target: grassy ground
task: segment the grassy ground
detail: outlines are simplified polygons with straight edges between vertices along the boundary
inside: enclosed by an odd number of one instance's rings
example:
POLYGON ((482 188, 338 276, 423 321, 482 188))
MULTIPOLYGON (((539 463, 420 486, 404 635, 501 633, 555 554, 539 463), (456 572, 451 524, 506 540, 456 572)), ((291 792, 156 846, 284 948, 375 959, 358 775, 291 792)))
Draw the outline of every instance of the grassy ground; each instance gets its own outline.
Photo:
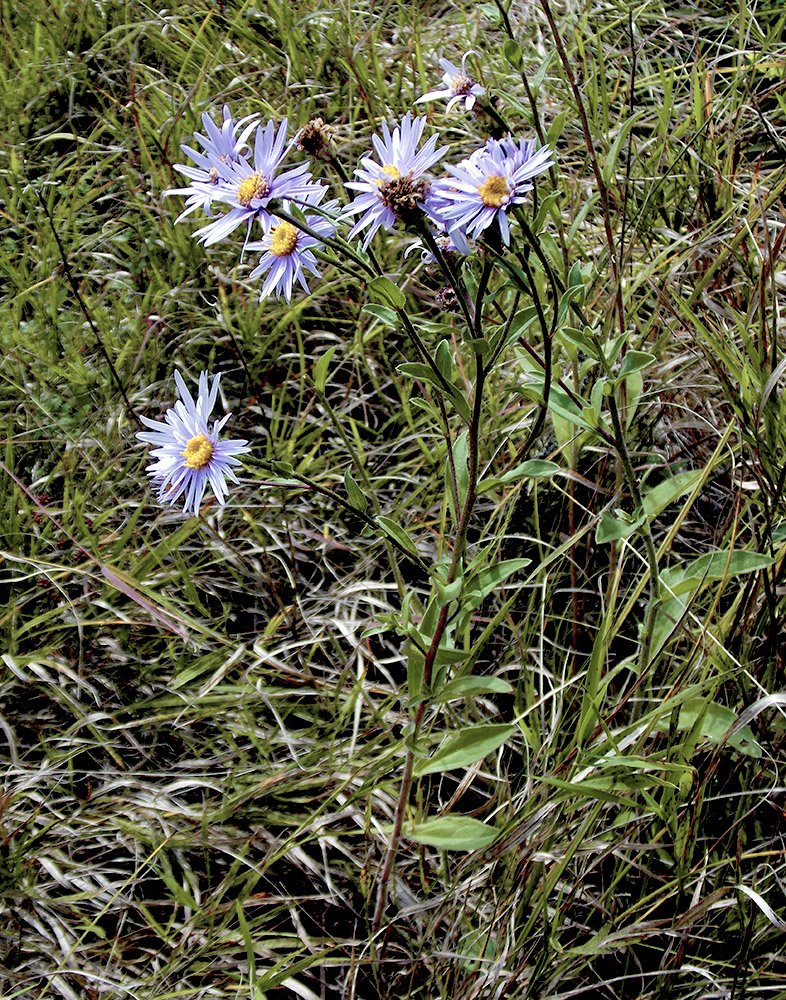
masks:
MULTIPOLYGON (((784 381, 786 12, 780 3, 563 5, 513 4, 234 2, 167 8, 71 0, 0 5, 2 354, 2 662, 0 672, 0 989, 4 998, 339 998, 786 997, 783 662, 786 420, 784 381), (538 376, 547 338, 522 299, 513 342, 485 383, 478 450, 480 492, 467 527, 467 559, 483 573, 503 560, 530 560, 478 597, 455 631, 455 674, 482 678, 445 701, 436 687, 413 736, 413 634, 421 634, 435 565, 449 559, 457 537, 445 456, 461 454, 461 416, 451 410, 441 428, 434 393, 398 368, 418 358, 402 326, 358 278, 328 265, 310 297, 261 301, 235 241, 206 252, 176 220, 183 201, 162 197, 202 112, 256 113, 300 126, 317 114, 336 126, 339 156, 351 171, 382 119, 397 119, 438 80, 437 55, 457 59, 466 49, 515 134, 549 136, 559 166, 537 186, 540 246, 561 287, 575 282, 588 324, 608 344, 623 330, 648 363, 603 396, 603 371, 561 326, 551 343, 557 387, 539 429, 538 376), (228 505, 191 517, 155 503, 134 419, 173 405, 173 370, 219 372, 233 433, 254 446, 228 505), (402 793, 402 776, 448 732, 504 734, 462 766, 425 768, 402 793), (442 850, 417 831, 426 818, 463 816, 486 823, 497 837, 478 850, 442 850), (405 530, 418 558, 405 558, 343 503, 348 469, 379 514, 405 530), (310 480, 301 487, 269 486, 272 462, 310 480), (558 464, 559 474, 519 475, 513 470, 532 457, 558 464), (641 518, 624 471, 626 454, 645 499, 641 518), (620 403, 623 442, 610 425, 609 398, 620 403), (652 624, 651 656, 641 656, 646 621, 652 624), (650 540, 663 588, 655 600, 650 540), (398 810, 405 834, 389 854, 398 810), (593 406, 610 433, 593 432, 593 406)), ((455 384, 472 396, 473 351, 457 317, 439 306, 436 282, 399 232, 374 246, 430 351, 447 339, 455 384)), ((428 109, 457 160, 485 141, 486 119, 428 109)), ((491 328, 517 306, 510 276, 496 271, 487 302, 491 328)), ((547 320, 558 315, 542 263, 525 257, 547 320)))

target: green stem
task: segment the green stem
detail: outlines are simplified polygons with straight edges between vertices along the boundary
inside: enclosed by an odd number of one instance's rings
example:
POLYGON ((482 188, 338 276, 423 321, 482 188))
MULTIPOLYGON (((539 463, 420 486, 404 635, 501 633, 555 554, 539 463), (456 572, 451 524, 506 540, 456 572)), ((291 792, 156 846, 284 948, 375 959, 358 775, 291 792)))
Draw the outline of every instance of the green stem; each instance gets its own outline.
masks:
POLYGON ((471 315, 469 304, 470 300, 468 291, 459 273, 453 266, 447 255, 443 252, 424 220, 421 218, 416 227, 427 246, 438 262, 447 280, 451 287, 462 310, 463 316, 469 330, 472 331, 475 327, 476 318, 471 315))
MULTIPOLYGON (((468 437, 468 483, 466 499, 461 512, 452 559, 447 577, 447 584, 454 581, 465 545, 468 527, 476 497, 478 462, 478 440, 483 388, 486 374, 481 355, 476 353, 476 383, 472 417, 468 437)), ((372 924, 372 935, 379 930, 387 898, 387 889, 394 865, 402 830, 404 814, 409 798, 414 766, 414 752, 408 748, 391 837, 380 877, 378 893, 372 924)), ((447 625, 449 604, 445 604, 441 608, 432 639, 424 660, 423 691, 427 692, 430 687, 435 659, 447 625)), ((424 697, 417 706, 413 720, 411 746, 416 744, 428 700, 424 697)))
MULTIPOLYGON (((649 663, 649 654, 660 592, 660 583, 657 556, 649 522, 645 519, 642 530, 650 573, 650 599, 643 628, 640 657, 640 668, 643 673, 649 663)), ((627 448, 615 394, 608 395, 609 412, 612 422, 615 440, 614 445, 621 462, 623 473, 634 503, 634 510, 643 510, 643 499, 627 448)), ((607 378, 613 381, 614 378, 599 339, 596 334, 593 338, 602 367, 607 378)))
MULTIPOLYGON (((304 221, 298 219, 279 207, 275 211, 275 216, 283 220, 316 239, 321 243, 332 248, 338 253, 346 254, 368 274, 375 278, 378 273, 369 263, 360 256, 351 244, 340 238, 327 236, 316 231, 304 221)), ((307 206, 310 210, 315 211, 315 206, 307 206)))

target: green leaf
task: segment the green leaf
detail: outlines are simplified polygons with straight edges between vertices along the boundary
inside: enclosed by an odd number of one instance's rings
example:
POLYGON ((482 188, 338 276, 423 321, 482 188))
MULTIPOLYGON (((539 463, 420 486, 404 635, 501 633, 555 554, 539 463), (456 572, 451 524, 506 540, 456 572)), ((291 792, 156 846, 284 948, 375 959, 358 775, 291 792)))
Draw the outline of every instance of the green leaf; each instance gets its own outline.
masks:
POLYGON ((453 373, 453 359, 451 349, 447 340, 442 339, 437 346, 434 357, 435 364, 447 382, 451 381, 453 373))
POLYGON ((516 726, 505 724, 486 724, 479 725, 448 735, 431 757, 419 760, 415 763, 413 773, 416 776, 443 772, 468 766, 482 760, 509 739, 516 730, 516 726))
POLYGON ((497 481, 505 483, 524 478, 549 478, 561 472, 561 467, 556 463, 550 461, 538 459, 531 459, 502 474, 497 481))
POLYGON ((465 503, 469 486, 469 430, 464 430, 452 444, 453 462, 455 470, 459 506, 460 510, 456 512, 456 523, 465 503))
POLYGON ((560 137, 567 121, 567 111, 565 110, 557 115, 552 122, 548 130, 546 137, 546 145, 553 148, 560 137))
MULTIPOLYGON (((560 218, 560 210, 556 203, 562 194, 558 191, 554 191, 544 196, 540 201, 539 207, 531 228, 536 235, 539 234, 544 224, 549 216, 560 218)), ((535 307, 528 307, 523 311, 528 312, 532 309, 537 314, 535 307)), ((546 145, 552 145, 548 141, 546 145)))
POLYGON ((703 474, 703 470, 683 472, 649 490, 643 498, 643 508, 648 517, 654 517, 658 515, 676 499, 690 490, 696 484, 703 474))
POLYGON ((661 581, 665 590, 666 598, 658 609, 653 632, 653 650, 657 651, 664 645, 675 626, 685 614, 693 595, 706 583, 762 570, 772 565, 775 559, 763 554, 746 550, 721 550, 700 557, 687 565, 670 567, 661 573, 661 581))
POLYGON ((596 360, 600 360, 600 354, 593 340, 582 331, 576 328, 564 326, 559 329, 558 334, 559 339, 563 341, 567 341, 590 357, 596 360))
POLYGON ((402 309, 405 305, 406 300, 404 295, 401 291, 389 278, 382 276, 377 276, 370 281, 368 285, 368 289, 370 293, 377 301, 382 303, 395 309, 402 309))
POLYGON ((445 702, 461 698, 485 694, 512 694, 514 689, 508 682, 496 677, 466 676, 452 679, 432 699, 437 702, 445 702))
POLYGON ((572 301, 577 301, 580 307, 583 303, 585 295, 585 290, 583 285, 574 285, 567 288, 561 297, 558 308, 557 317, 557 322, 560 326, 567 315, 572 301))
POLYGON ((624 357, 619 373, 619 377, 623 378, 635 372, 645 369, 657 360, 655 356, 647 352, 631 350, 624 357))
POLYGON ((467 598, 471 599, 472 603, 479 603, 499 585, 510 576, 530 565, 531 560, 526 558, 515 558, 498 562, 471 576, 466 582, 467 598))
MULTIPOLYGON (((685 702, 680 709, 676 728, 680 731, 687 731, 699 724, 702 737, 717 745, 724 743, 741 753, 759 759, 762 755, 762 748, 757 742, 750 727, 744 726, 726 739, 727 732, 737 721, 737 715, 731 710, 714 702, 708 702, 700 697, 685 702)), ((669 718, 663 718, 655 725, 658 729, 668 731, 670 727, 669 718)))
POLYGON ((730 555, 728 550, 721 550, 717 552, 705 554, 690 564, 688 568, 690 577, 702 580, 716 580, 762 570, 772 565, 775 560, 768 555, 748 550, 733 550, 730 555))
POLYGON ((640 517, 628 520, 620 516, 616 516, 610 511, 603 511, 596 532, 596 540, 598 544, 603 544, 628 537, 636 531, 638 527, 644 523, 644 518, 640 517))
POLYGON ((368 501, 366 496, 351 475, 349 470, 346 470, 344 476, 344 482, 348 497, 352 505, 359 510, 364 511, 368 505, 368 501))
POLYGON ((404 835, 416 842, 443 850, 455 850, 468 851, 481 849, 489 845, 497 837, 498 829, 468 816, 453 815, 438 818, 414 825, 404 831, 404 835))
MULTIPOLYGON (((616 363, 620 353, 629 336, 628 332, 624 332, 616 337, 612 342, 607 341, 603 346, 604 353, 608 363, 610 366, 616 363)), ((585 334, 592 335, 592 332, 589 327, 585 327, 585 334)))
POLYGON ((521 49, 514 39, 507 39, 503 46, 503 55, 510 65, 515 69, 521 69, 522 61, 521 49))
POLYGON ((485 338, 479 337, 481 338, 467 338, 464 342, 473 352, 484 357, 488 356, 491 353, 492 347, 491 343, 485 338))
POLYGON ((450 383, 441 381, 436 373, 428 365, 416 362, 408 362, 398 366, 398 370, 403 374, 426 382, 451 400, 456 410, 463 419, 468 421, 470 417, 470 410, 467 401, 457 388, 450 383))
POLYGON ((463 582, 461 578, 454 580, 452 583, 448 584, 435 577, 433 581, 437 592, 438 602, 439 606, 441 607, 459 598, 463 582))
POLYGON ((324 394, 328 368, 333 355, 338 348, 338 344, 328 349, 319 359, 315 367, 314 374, 314 384, 317 392, 320 396, 324 394))
POLYGON ((435 665, 454 665, 462 663, 468 658, 468 651, 444 644, 440 644, 436 651, 434 661, 435 665))
POLYGON ((360 313, 370 315, 381 322, 385 326, 391 328, 395 328, 398 322, 398 318, 396 312, 387 306, 374 303, 368 303, 362 309, 360 313))
POLYGON ((588 430, 595 430, 597 422, 589 423, 582 411, 578 407, 564 392, 552 385, 549 395, 548 408, 562 418, 578 426, 588 430))
POLYGON ((414 556, 419 558, 419 554, 414 544, 405 531, 396 522, 385 516, 377 515, 377 521, 383 532, 391 538, 398 542, 401 547, 414 556))

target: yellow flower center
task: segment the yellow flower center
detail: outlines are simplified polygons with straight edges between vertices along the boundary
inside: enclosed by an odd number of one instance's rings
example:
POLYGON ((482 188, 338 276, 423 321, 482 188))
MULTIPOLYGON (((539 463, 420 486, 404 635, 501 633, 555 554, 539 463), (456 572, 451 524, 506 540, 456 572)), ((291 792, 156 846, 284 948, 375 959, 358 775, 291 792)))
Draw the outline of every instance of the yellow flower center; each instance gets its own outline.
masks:
POLYGON ((248 206, 252 200, 264 197, 269 191, 269 184, 264 174, 260 172, 255 172, 240 183, 237 194, 237 200, 240 205, 244 207, 248 206))
POLYGON ((452 91, 455 95, 466 94, 470 91, 473 85, 473 81, 468 77, 460 73, 454 77, 450 85, 452 91))
MULTIPOLYGON (((398 169, 392 164, 388 164, 381 168, 382 172, 389 176, 393 180, 400 180, 400 173, 398 169)), ((381 180, 376 183, 381 184, 384 182, 381 180)))
POLYGON ((273 254, 280 257, 292 254, 296 248, 298 236, 298 230, 289 222, 283 221, 272 230, 271 243, 271 250, 273 254))
POLYGON ((485 180, 483 184, 478 186, 478 191, 484 204, 488 207, 498 208, 508 203, 510 199, 510 190, 505 178, 497 175, 491 175, 485 180))
POLYGON ((212 444, 204 435, 200 434, 191 438, 187 443, 185 449, 182 454, 186 461, 185 463, 188 468, 195 469, 200 469, 205 467, 210 463, 214 449, 212 444))

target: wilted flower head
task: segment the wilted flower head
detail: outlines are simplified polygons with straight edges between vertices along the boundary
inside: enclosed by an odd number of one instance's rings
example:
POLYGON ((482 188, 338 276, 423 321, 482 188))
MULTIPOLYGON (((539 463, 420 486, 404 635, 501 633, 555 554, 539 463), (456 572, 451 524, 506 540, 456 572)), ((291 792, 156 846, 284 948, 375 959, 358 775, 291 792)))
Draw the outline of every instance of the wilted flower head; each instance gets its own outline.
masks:
POLYGON ((333 157, 333 141, 336 128, 325 123, 321 116, 311 120, 296 133, 294 141, 298 150, 316 159, 329 160, 333 157))
MULTIPOLYGON (((248 244, 247 249, 264 251, 257 267, 251 272, 250 277, 255 278, 268 271, 261 293, 261 299, 273 293, 278 298, 282 293, 288 303, 296 279, 307 293, 309 289, 304 273, 304 269, 318 276, 317 262, 312 249, 324 246, 317 238, 299 229, 289 221, 275 218, 262 240, 248 244)), ((336 228, 328 218, 314 213, 305 215, 305 223, 320 236, 333 237, 336 228)), ((327 189, 321 186, 309 198, 309 204, 318 205, 327 189)), ((338 200, 333 200, 322 206, 325 212, 333 212, 338 206, 338 200)))
POLYGON ((481 148, 455 166, 446 167, 451 175, 434 183, 434 205, 444 226, 452 233, 457 229, 476 237, 496 219, 505 245, 509 244, 510 234, 506 212, 511 205, 523 202, 525 193, 532 189, 531 178, 546 171, 553 164, 552 151, 548 146, 535 151, 535 140, 516 142, 509 136, 501 140, 491 139, 481 148))
POLYGON ((236 456, 251 450, 243 439, 219 441, 217 437, 229 417, 228 413, 209 428, 208 420, 218 394, 220 376, 216 375, 209 391, 207 374, 203 372, 199 378, 199 387, 196 402, 191 396, 180 373, 176 371, 174 377, 180 398, 166 413, 164 423, 141 416, 141 421, 152 430, 137 433, 137 439, 156 446, 151 454, 158 460, 146 468, 157 488, 159 502, 172 505, 185 493, 184 512, 197 514, 207 485, 211 487, 220 505, 225 503, 227 492, 227 479, 238 482, 232 467, 241 464, 236 456))
POLYGON ((446 114, 457 104, 463 102, 465 110, 470 111, 473 107, 477 98, 485 93, 485 89, 466 74, 466 61, 471 52, 466 52, 462 58, 460 69, 449 60, 443 58, 439 60, 440 65, 443 70, 443 89, 431 91, 423 95, 415 101, 416 104, 441 99, 448 99, 446 114))
POLYGON ((346 186, 360 192, 345 210, 346 217, 363 213, 349 233, 350 239, 368 227, 363 242, 363 249, 367 247, 375 232, 381 227, 390 229, 398 218, 406 223, 414 221, 423 212, 429 213, 430 180, 423 175, 447 152, 447 147, 436 150, 437 135, 430 137, 421 149, 417 149, 426 121, 424 117, 413 119, 408 112, 399 125, 390 132, 386 122, 382 124, 382 140, 375 134, 371 138, 379 163, 368 156, 363 158, 360 167, 354 171, 359 181, 347 182, 346 186))

